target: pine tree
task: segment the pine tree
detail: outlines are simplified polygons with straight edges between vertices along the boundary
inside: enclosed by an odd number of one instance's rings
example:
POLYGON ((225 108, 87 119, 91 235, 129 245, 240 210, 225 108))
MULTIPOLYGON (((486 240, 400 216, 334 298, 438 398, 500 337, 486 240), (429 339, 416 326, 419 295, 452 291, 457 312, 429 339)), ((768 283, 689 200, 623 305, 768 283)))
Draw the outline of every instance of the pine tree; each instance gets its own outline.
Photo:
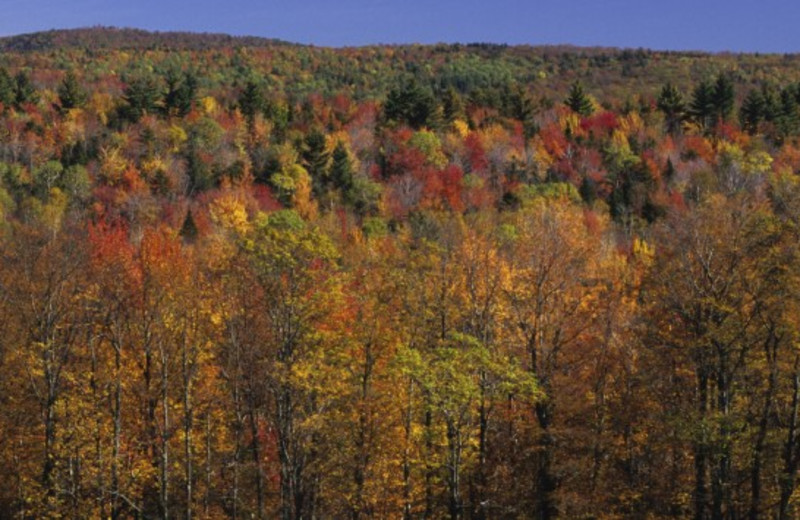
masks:
POLYGON ((595 183, 586 175, 582 180, 581 184, 579 188, 579 192, 582 199, 587 205, 591 207, 593 205, 597 198, 595 183))
POLYGON ((15 84, 13 79, 5 68, 0 67, 0 102, 6 107, 13 105, 16 98, 15 91, 15 84))
POLYGON ((122 116, 132 122, 136 122, 142 117, 147 114, 157 112, 162 105, 163 101, 163 94, 157 78, 150 74, 144 74, 123 79, 127 84, 123 93, 123 98, 127 104, 122 109, 122 116))
POLYGON ((792 92, 785 88, 780 95, 780 113, 776 120, 776 124, 778 132, 778 138, 781 140, 789 136, 797 133, 800 118, 798 115, 798 105, 792 92))
POLYGON ((674 134, 679 132, 686 113, 686 106, 681 93, 674 85, 668 83, 663 86, 657 101, 657 108, 664 113, 665 117, 667 133, 674 134))
POLYGON ((713 88, 712 101, 714 108, 714 114, 718 121, 727 121, 733 112, 735 100, 735 93, 732 81, 726 75, 722 74, 718 76, 713 88))
POLYGON ((663 173, 663 177, 667 183, 672 182, 675 177, 676 171, 673 163, 670 157, 668 159, 663 173))
POLYGON ((352 162, 346 147, 343 142, 339 141, 332 154, 332 158, 330 172, 330 178, 333 183, 334 187, 340 190, 345 201, 349 191, 353 185, 353 169, 352 162))
POLYGON ((420 129, 424 127, 433 128, 437 127, 437 106, 436 101, 430 89, 424 88, 412 80, 401 87, 393 89, 389 92, 384 107, 384 116, 386 120, 405 124, 415 129, 420 129))
POLYGON ((714 122, 715 109, 714 100, 714 88, 707 82, 703 81, 694 88, 692 95, 692 99, 689 112, 693 120, 703 128, 710 128, 714 122))
POLYGON ((79 83, 76 76, 73 71, 68 71, 58 88, 59 102, 62 110, 68 110, 81 107, 86 103, 88 96, 86 91, 79 83))
POLYGON ((166 79, 167 86, 167 90, 164 101, 165 110, 168 114, 174 111, 178 116, 183 117, 189 113, 195 100, 197 93, 197 78, 192 72, 186 72, 182 78, 173 73, 168 75, 166 79))
POLYGON ((238 99, 238 104, 241 112, 247 119, 251 125, 256 115, 265 112, 267 108, 267 102, 261 87, 254 81, 250 79, 238 99))
POLYGON ((749 92, 744 100, 740 109, 740 123, 743 129, 752 135, 758 131, 759 125, 765 118, 765 100, 760 91, 754 89, 749 92))
POLYGON ((15 104, 18 108, 27 103, 36 104, 39 99, 38 93, 29 76, 21 71, 14 77, 15 89, 15 104))
POLYGON ((461 119, 465 117, 464 112, 464 104, 461 96, 454 87, 450 86, 445 90, 441 96, 444 121, 449 124, 457 119, 461 119))
POLYGON ((313 129, 306 137, 303 142, 302 155, 303 164, 312 179, 312 186, 315 196, 319 197, 329 188, 330 180, 328 176, 328 165, 330 158, 330 154, 326 149, 326 142, 325 135, 317 129, 313 129))
POLYGON ((576 81, 572 85, 565 103, 570 109, 582 116, 586 117, 592 114, 594 110, 593 104, 589 98, 585 93, 583 87, 580 82, 576 81))
POLYGON ((197 238, 198 234, 198 229, 193 216, 191 209, 189 209, 179 232, 179 234, 185 241, 189 242, 193 242, 197 238))

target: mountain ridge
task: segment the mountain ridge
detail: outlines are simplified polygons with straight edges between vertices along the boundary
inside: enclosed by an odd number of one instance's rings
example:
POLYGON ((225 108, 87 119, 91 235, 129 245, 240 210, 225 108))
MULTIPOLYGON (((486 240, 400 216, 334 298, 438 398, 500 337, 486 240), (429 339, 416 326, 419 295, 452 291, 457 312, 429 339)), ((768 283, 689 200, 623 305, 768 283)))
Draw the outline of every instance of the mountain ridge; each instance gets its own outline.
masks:
POLYGON ((135 28, 107 26, 95 26, 70 29, 55 29, 0 37, 0 52, 34 52, 66 47, 86 47, 91 46, 112 50, 164 48, 179 50, 204 50, 210 48, 232 46, 255 47, 286 46, 299 46, 301 45, 277 39, 254 36, 239 36, 222 33, 175 31, 151 31, 135 28))
POLYGON ((493 42, 476 42, 402 43, 376 43, 354 46, 324 46, 253 35, 236 35, 220 32, 202 32, 173 30, 165 31, 149 30, 138 28, 97 25, 97 26, 45 30, 0 37, 0 52, 38 52, 67 47, 91 47, 113 50, 142 50, 167 48, 174 50, 204 50, 234 46, 260 48, 277 46, 338 49, 383 47, 390 48, 425 47, 462 47, 499 50, 508 49, 523 49, 581 54, 610 53, 620 53, 636 51, 676 55, 697 56, 709 56, 732 55, 737 56, 782 55, 791 56, 799 53, 771 53, 695 50, 670 50, 639 47, 619 47, 598 45, 586 46, 565 43, 543 44, 512 44, 493 42))

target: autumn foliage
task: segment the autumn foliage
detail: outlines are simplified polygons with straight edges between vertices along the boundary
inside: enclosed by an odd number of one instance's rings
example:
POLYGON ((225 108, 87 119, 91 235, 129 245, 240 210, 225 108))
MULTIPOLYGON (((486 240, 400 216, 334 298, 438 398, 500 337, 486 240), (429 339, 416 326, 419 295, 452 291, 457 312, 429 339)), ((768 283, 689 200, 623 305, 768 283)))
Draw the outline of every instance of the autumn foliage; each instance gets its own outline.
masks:
POLYGON ((0 63, 0 440, 0 516, 12 518, 540 518, 795 518, 798 513, 800 370, 800 240, 800 90, 795 57, 463 45, 323 49, 254 39, 93 29, 3 39, 0 63))

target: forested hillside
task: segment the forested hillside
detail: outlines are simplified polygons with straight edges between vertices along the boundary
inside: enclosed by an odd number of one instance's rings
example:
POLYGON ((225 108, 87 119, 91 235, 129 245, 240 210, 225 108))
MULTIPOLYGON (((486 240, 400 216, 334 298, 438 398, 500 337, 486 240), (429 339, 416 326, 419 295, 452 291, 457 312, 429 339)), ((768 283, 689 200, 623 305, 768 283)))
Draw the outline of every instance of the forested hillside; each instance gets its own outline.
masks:
POLYGON ((797 518, 800 449, 800 55, 730 55, 564 47, 509 47, 489 44, 320 48, 256 38, 95 28, 0 38, 0 468, 0 518, 451 518, 675 518, 716 519, 797 518))

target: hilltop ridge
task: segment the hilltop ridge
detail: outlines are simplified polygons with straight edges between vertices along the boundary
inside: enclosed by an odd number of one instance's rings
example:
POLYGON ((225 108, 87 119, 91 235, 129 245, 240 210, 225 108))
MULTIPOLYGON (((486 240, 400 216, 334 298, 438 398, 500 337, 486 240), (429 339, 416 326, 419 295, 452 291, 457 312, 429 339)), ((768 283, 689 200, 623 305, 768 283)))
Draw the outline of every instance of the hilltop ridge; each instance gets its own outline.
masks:
POLYGON ((134 28, 121 28, 110 26, 91 27, 71 29, 59 29, 15 35, 0 38, 0 50, 7 52, 20 52, 43 51, 67 47, 86 47, 90 46, 113 50, 167 48, 178 50, 200 50, 231 46, 264 47, 280 45, 286 46, 297 45, 277 39, 252 36, 238 36, 220 33, 203 33, 176 31, 150 31, 134 28))

